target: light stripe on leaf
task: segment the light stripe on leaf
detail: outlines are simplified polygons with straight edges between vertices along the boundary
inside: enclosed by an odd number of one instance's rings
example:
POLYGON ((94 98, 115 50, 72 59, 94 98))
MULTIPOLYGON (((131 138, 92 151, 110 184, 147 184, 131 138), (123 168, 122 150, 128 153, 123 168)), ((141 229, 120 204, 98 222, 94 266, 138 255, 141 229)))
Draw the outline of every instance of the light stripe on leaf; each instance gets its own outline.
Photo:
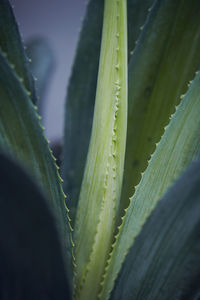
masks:
POLYGON ((115 279, 128 252, 130 247, 133 245, 135 237, 138 235, 147 218, 167 189, 172 183, 181 173, 184 169, 197 155, 200 151, 200 101, 200 74, 197 74, 187 93, 183 98, 179 106, 166 129, 164 134, 159 142, 146 170, 139 184, 136 189, 134 196, 130 199, 130 203, 124 217, 113 247, 107 268, 103 290, 101 299, 108 299, 110 293, 113 287, 115 279))
POLYGON ((112 243, 116 222, 116 215, 118 211, 123 171, 125 148, 127 113, 127 36, 126 1, 120 0, 112 1, 106 0, 105 3, 103 32, 97 90, 92 134, 86 166, 81 191, 75 226, 75 241, 76 247, 75 254, 77 267, 76 284, 76 297, 83 299, 96 299, 100 289, 100 284, 106 261, 112 243))
MULTIPOLYGON (((69 206, 73 222, 75 214, 83 175, 91 132, 94 108, 98 68, 99 62, 100 46, 102 27, 104 0, 92 0, 88 2, 86 15, 83 22, 73 68, 68 88, 68 93, 66 102, 65 117, 64 148, 62 174, 64 179, 63 189, 69 197, 69 206)), ((148 13, 148 9, 152 4, 154 0, 127 0, 127 7, 128 29, 128 53, 130 57, 136 41, 141 31, 141 27, 144 23, 148 13)))

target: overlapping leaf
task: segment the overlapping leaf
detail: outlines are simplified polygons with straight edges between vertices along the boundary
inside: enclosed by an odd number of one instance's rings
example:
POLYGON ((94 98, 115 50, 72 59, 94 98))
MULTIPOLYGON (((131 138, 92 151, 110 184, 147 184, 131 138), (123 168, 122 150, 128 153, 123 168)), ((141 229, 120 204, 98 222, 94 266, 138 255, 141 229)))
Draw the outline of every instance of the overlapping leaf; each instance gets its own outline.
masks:
POLYGON ((72 219, 74 219, 84 169, 87 155, 92 125, 97 79, 99 60, 101 37, 103 17, 103 13, 104 1, 100 0, 91 0, 88 5, 86 16, 84 20, 76 55, 71 77, 69 82, 67 99, 66 103, 65 120, 65 130, 62 174, 64 179, 64 190, 70 199, 69 203, 72 219))
POLYGON ((0 299, 19 299, 23 300, 32 299, 49 299, 53 300, 60 299, 71 299, 66 275, 65 264, 63 259, 59 236, 57 232, 55 219, 52 212, 49 208, 46 200, 37 187, 29 178, 22 169, 4 155, 0 153, 0 267, 0 299))
POLYGON ((64 194, 61 187, 61 183, 57 169, 49 149, 47 141, 44 137, 42 128, 39 122, 39 118, 29 97, 29 93, 24 87, 20 80, 13 69, 9 64, 6 58, 0 53, 0 143, 3 148, 4 146, 5 151, 9 152, 17 159, 28 169, 30 174, 38 181, 40 185, 44 190, 53 209, 57 217, 57 227, 63 241, 65 255, 67 254, 66 243, 68 247, 68 259, 71 259, 71 253, 69 240, 69 232, 67 224, 67 219, 64 194))
POLYGON ((129 300, 133 299, 137 300, 156 299, 198 299, 192 296, 197 291, 198 283, 196 287, 194 283, 199 281, 200 269, 200 258, 199 254, 200 248, 200 161, 194 163, 167 193, 150 216, 136 240, 127 257, 111 297, 112 300, 119 300, 124 299, 129 300))
POLYGON ((102 295, 102 299, 108 299, 110 293, 113 287, 115 279, 128 252, 129 248, 133 245, 135 237, 138 235, 147 218, 167 189, 172 183, 181 173, 184 169, 197 155, 200 151, 200 120, 199 116, 200 112, 200 74, 197 74, 187 93, 182 100, 171 121, 166 129, 164 134, 156 149, 142 178, 138 186, 134 195, 130 200, 130 204, 123 218, 122 224, 119 229, 108 264, 105 276, 102 295))
MULTIPOLYGON (((86 16, 84 20, 71 77, 69 82, 68 93, 66 104, 65 119, 65 127, 64 148, 62 173, 64 178, 64 192, 69 195, 70 201, 69 205, 73 220, 74 218, 84 170, 91 132, 96 89, 100 50, 104 1, 100 0, 90 0, 88 6, 86 16)), ((127 0, 128 29, 128 48, 129 58, 140 33, 140 28, 144 23, 148 12, 148 8, 152 5, 153 0, 147 0, 143 1, 137 0, 127 0)))

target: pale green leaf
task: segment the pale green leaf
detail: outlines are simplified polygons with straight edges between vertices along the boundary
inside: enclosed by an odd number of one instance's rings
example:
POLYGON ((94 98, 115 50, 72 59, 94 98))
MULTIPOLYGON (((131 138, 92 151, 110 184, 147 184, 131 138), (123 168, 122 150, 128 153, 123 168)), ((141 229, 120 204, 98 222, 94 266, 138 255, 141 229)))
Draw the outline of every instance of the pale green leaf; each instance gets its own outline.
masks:
MULTIPOLYGON (((100 0, 90 0, 87 7, 86 15, 83 22, 71 77, 69 82, 68 91, 68 95, 66 100, 64 141, 62 174, 64 179, 64 190, 69 198, 69 202, 70 214, 73 221, 77 205, 87 154, 91 132, 95 99, 100 50, 100 46, 102 27, 104 1, 100 0)), ((140 27, 144 24, 148 12, 148 8, 152 5, 153 0, 127 0, 128 32, 128 50, 129 56, 141 31, 140 27)))
POLYGON ((100 283, 113 238, 116 222, 116 217, 119 207, 120 193, 123 173, 126 135, 127 109, 127 32, 126 1, 120 0, 112 1, 106 0, 105 3, 103 32, 97 90, 92 134, 86 166, 80 196, 75 226, 75 256, 77 265, 75 282, 76 284, 76 295, 81 299, 96 299, 100 289, 100 283))

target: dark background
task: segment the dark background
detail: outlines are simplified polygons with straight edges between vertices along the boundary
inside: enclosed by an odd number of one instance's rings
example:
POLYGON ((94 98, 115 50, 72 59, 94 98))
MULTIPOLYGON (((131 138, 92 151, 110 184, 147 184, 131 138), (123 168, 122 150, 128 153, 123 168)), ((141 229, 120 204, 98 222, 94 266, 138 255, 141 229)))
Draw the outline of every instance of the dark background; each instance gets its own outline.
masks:
POLYGON ((10 0, 11 4, 13 5, 14 11, 22 37, 26 41, 28 39, 39 36, 47 39, 54 53, 55 59, 55 69, 50 79, 50 83, 47 88, 45 103, 45 108, 46 113, 43 120, 43 123, 46 129, 46 134, 51 142, 57 138, 62 137, 63 133, 64 103, 66 96, 66 91, 76 47, 78 41, 78 37, 86 7, 86 2, 83 0, 10 0))

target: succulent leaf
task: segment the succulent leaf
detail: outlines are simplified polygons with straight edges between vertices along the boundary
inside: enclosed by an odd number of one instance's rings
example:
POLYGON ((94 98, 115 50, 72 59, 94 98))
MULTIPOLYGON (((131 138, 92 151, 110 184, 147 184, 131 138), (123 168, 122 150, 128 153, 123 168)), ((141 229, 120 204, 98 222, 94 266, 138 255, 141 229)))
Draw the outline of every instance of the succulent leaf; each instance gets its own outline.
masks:
MULTIPOLYGON (((87 11, 81 32, 71 77, 69 82, 65 113, 64 151, 63 158, 62 174, 64 179, 64 190, 70 199, 69 204, 70 212, 73 222, 75 214, 87 155, 91 133, 95 99, 99 61, 101 36, 102 31, 103 15, 104 1, 100 0, 90 0, 87 7, 87 11)), ((128 50, 129 56, 141 31, 140 27, 144 24, 149 8, 152 4, 154 0, 147 0, 143 1, 137 0, 127 0, 128 29, 128 50)))
POLYGON ((200 102, 200 75, 198 72, 188 91, 182 100, 165 131, 152 156, 139 184, 136 189, 135 194, 131 197, 129 206, 124 216, 113 246, 113 250, 107 266, 101 299, 108 299, 110 293, 113 287, 116 276, 119 272, 122 264, 131 246, 133 245, 135 237, 139 234, 143 225, 150 214, 157 204, 160 199, 169 187, 185 168, 200 152, 200 102))
POLYGON ((53 214, 53 211, 49 208, 46 200, 38 188, 21 168, 9 158, 1 153, 0 156, 0 267, 0 299, 18 299, 23 300, 32 299, 47 299, 51 300, 62 299, 71 299, 67 280, 64 259, 63 261, 61 246, 58 233, 56 229, 56 221, 53 214))
POLYGON ((0 51, 0 144, 6 152, 11 153, 14 158, 19 160, 45 191, 50 204, 56 215, 58 232, 60 233, 64 248, 65 256, 68 255, 68 263, 71 258, 71 248, 69 240, 69 232, 67 224, 67 214, 65 204, 65 198, 62 190, 60 178, 52 155, 48 146, 48 142, 43 135, 43 130, 39 120, 35 107, 29 97, 29 93, 25 88, 14 70, 5 57, 4 57, 0 51), (68 249, 66 249, 66 243, 68 249))
POLYGON ((29 69, 29 63, 25 53, 24 47, 22 43, 20 35, 16 21, 13 13, 12 8, 8 0, 0 0, 0 48, 2 52, 6 55, 10 63, 15 69, 20 79, 24 84, 26 88, 30 93, 30 97, 35 105, 37 102, 34 85, 34 81, 31 73, 29 69))
MULTIPOLYGON (((193 300, 199 297, 200 260, 199 256, 200 198, 200 160, 192 165, 177 182, 177 178, 200 153, 200 73, 196 72, 195 80, 191 81, 200 62, 200 0, 157 0, 151 9, 153 0, 91 0, 88 5, 70 81, 66 106, 64 160, 62 171, 65 179, 64 190, 71 196, 72 221, 75 225, 73 240, 71 222, 63 191, 56 161, 48 145, 49 141, 44 137, 43 130, 37 110, 34 83, 16 22, 8 0, 0 0, 0 208, 0 294, 6 292, 9 298, 16 297, 18 291, 22 291, 25 299, 46 297, 46 291, 51 299, 67 299, 73 279, 74 300, 142 299, 170 299, 193 300), (17 166, 1 152, 8 154, 28 172, 32 180, 17 166), (127 91, 129 102, 127 148, 125 154, 127 124, 127 91), (129 90, 127 90, 127 67, 129 61, 129 90), (128 17, 128 46, 127 41, 127 13, 128 17), (66 278, 66 271, 69 276, 69 287, 66 278), (37 182, 37 188, 31 181, 37 182), (13 280, 17 282, 13 289, 13 280), (102 38, 100 55, 101 34, 102 38)), ((41 78, 46 80, 44 73, 41 78)))
POLYGON ((125 149, 127 113, 127 31, 126 2, 122 0, 113 1, 105 0, 105 6, 103 32, 98 80, 95 108, 92 134, 86 166, 81 190, 75 226, 75 255, 77 267, 76 284, 76 297, 83 299, 96 299, 99 292, 101 279, 107 257, 112 243, 116 222, 116 215, 119 207, 120 193, 122 180, 125 149))
POLYGON ((151 10, 129 64, 129 87, 128 94, 129 102, 127 140, 124 179, 122 194, 122 208, 127 207, 129 197, 133 194, 135 185, 139 183, 141 176, 147 166, 148 159, 155 149, 155 145, 159 140, 169 120, 170 115, 174 112, 176 106, 180 101, 180 96, 186 92, 187 88, 188 82, 194 78, 194 74, 200 63, 200 2, 197 0, 188 1, 170 0, 157 0, 151 10))
POLYGON ((91 132, 95 99, 100 50, 103 16, 104 1, 100 0, 91 0, 87 7, 87 11, 81 32, 71 77, 69 82, 65 113, 65 129, 62 174, 64 179, 64 191, 70 197, 69 206, 72 220, 74 220, 76 208, 82 180, 88 149, 91 132))
POLYGON ((134 245, 130 250, 122 269, 111 297, 112 300, 119 300, 124 299, 128 300, 135 299, 135 300, 160 299, 164 300, 171 299, 183 299, 187 294, 187 299, 198 299, 189 297, 196 288, 192 286, 197 279, 199 286, 200 264, 200 255, 199 257, 200 246, 200 160, 192 164, 161 200, 145 224, 141 232, 135 241, 134 245))

